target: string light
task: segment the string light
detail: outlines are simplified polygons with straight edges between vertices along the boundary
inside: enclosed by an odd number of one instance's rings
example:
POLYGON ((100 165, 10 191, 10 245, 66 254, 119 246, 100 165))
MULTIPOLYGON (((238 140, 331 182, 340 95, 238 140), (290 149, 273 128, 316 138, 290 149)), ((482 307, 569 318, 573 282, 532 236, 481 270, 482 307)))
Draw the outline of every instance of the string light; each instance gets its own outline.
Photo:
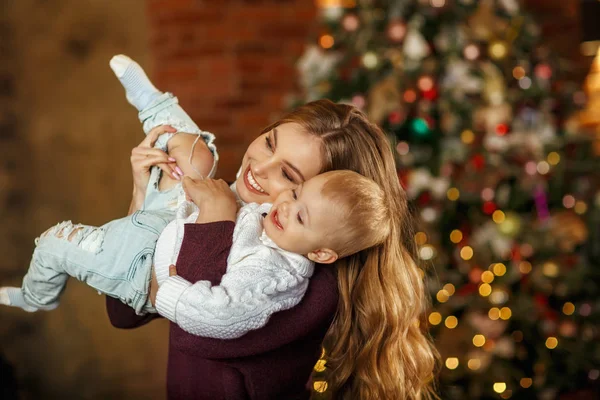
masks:
POLYGON ((565 195, 563 198, 563 206, 566 208, 573 208, 575 205, 576 201, 573 195, 565 195))
POLYGON ((511 318, 512 314, 512 313, 511 309, 507 307, 502 307, 504 308, 500 309, 500 318, 504 320, 507 320, 511 318))
POLYGON ((458 189, 453 187, 447 190, 447 196, 450 201, 456 201, 460 197, 460 193, 458 189))
POLYGON ((522 89, 526 90, 530 88, 532 84, 532 82, 531 78, 527 77, 523 77, 523 78, 519 80, 519 85, 522 89))
POLYGON ((525 171, 527 174, 532 176, 536 174, 537 170, 537 164, 533 161, 528 161, 525 165, 525 171))
POLYGON ((498 320, 500 317, 500 310, 496 307, 492 307, 488 312, 488 317, 493 320, 498 320))
POLYGON ((480 51, 476 44, 469 44, 464 48, 463 53, 466 59, 473 61, 474 60, 478 58, 480 54, 480 51))
POLYGON ((585 202, 581 201, 577 201, 574 208, 575 212, 580 215, 585 213, 587 210, 587 205, 585 202))
POLYGON ((448 369, 453 370, 457 368, 459 364, 459 362, 458 358, 454 357, 448 357, 446 360, 445 364, 448 369))
POLYGON ((528 388, 532 386, 533 382, 534 381, 530 378, 521 378, 520 381, 520 386, 524 388, 528 388))
POLYGON ((472 248, 469 246, 464 246, 460 251, 460 255, 463 260, 469 260, 473 257, 474 253, 472 248))
POLYGON ((415 240, 416 244, 421 246, 422 245, 426 244, 427 240, 428 240, 427 236, 425 232, 417 232, 415 235, 415 240))
POLYGON ((417 96, 416 92, 414 90, 410 89, 409 89, 405 91, 403 96, 404 100, 408 103, 412 103, 416 100, 417 96))
POLYGON ((502 263, 497 263, 495 264, 494 264, 492 269, 494 274, 497 276, 504 276, 507 270, 506 266, 502 263))
POLYGON ((462 241, 463 237, 463 235, 461 231, 456 229, 452 231, 450 235, 450 240, 454 243, 456 244, 462 241))
POLYGON ((320 45, 325 49, 327 49, 331 48, 334 44, 334 37, 328 34, 325 34, 321 36, 319 40, 320 45))
POLYGON ((377 55, 373 52, 366 52, 362 58, 362 61, 364 65, 367 69, 372 69, 376 67, 378 63, 378 59, 377 55))
POLYGON ((503 222, 505 222, 504 221, 506 217, 504 212, 500 210, 496 210, 492 215, 492 218, 495 223, 499 224, 503 222))
POLYGON ((491 188, 486 188, 482 190, 481 195, 482 199, 485 201, 491 201, 493 200, 495 195, 495 191, 491 188))
POLYGON ((473 337, 473 342, 474 346, 478 347, 482 347, 485 343, 486 341, 484 335, 480 334, 478 334, 473 337))
POLYGON ((556 152, 552 152, 548 154, 547 159, 547 160, 549 164, 554 166, 558 164, 560 161, 560 155, 556 152))
POLYGON ((444 6, 445 4, 445 0, 430 0, 430 2, 433 7, 440 8, 444 6))
POLYGON ((526 76, 524 75, 526 74, 525 70, 522 66, 518 66, 513 69, 513 77, 518 80, 519 80, 526 76))
POLYGON ((464 130, 461 134, 461 141, 466 144, 470 144, 474 142, 475 136, 473 132, 473 131, 466 129, 468 130, 464 130))
POLYGON ((532 266, 530 262, 526 261, 521 261, 519 264, 519 271, 523 274, 527 274, 531 272, 532 268, 532 266))
POLYGON ((449 294, 443 289, 439 291, 438 290, 436 297, 439 303, 445 303, 449 298, 449 294))
POLYGON ((423 91, 428 91, 432 89, 434 85, 434 83, 433 79, 429 76, 423 76, 418 79, 418 83, 417 84, 420 90, 423 91))
POLYGON ((455 286, 453 284, 449 283, 445 285, 444 285, 443 289, 451 296, 455 293, 455 286))
POLYGON ((558 265, 554 262, 550 262, 543 263, 543 274, 547 276, 552 278, 557 277, 559 273, 559 269, 558 265))
POLYGON ((475 358, 473 359, 469 359, 468 364, 467 364, 469 369, 476 371, 477 370, 481 367, 481 363, 480 359, 475 358))
POLYGON ((490 56, 495 59, 500 59, 504 58, 507 54, 508 50, 506 45, 504 42, 500 41, 495 41, 490 45, 489 50, 490 56))
POLYGON ((548 162, 544 161, 540 161, 537 165, 536 168, 538 173, 542 175, 543 175, 547 174, 550 170, 550 166, 548 162))
POLYGON ((445 321, 445 324, 447 328, 452 329, 456 328, 456 327, 458 324, 458 319, 454 316, 448 316, 445 321))
POLYGON ((397 144, 396 149, 398 153, 398 154, 403 155, 403 156, 408 154, 410 148, 408 143, 403 141, 402 141, 397 144))
POLYGON ((502 393, 506 390, 506 386, 507 387, 505 382, 496 382, 493 384, 493 388, 496 393, 502 393))
POLYGON ((497 305, 505 303, 508 299, 508 295, 506 291, 502 290, 493 290, 490 296, 490 302, 497 305))
POLYGON ((575 308, 574 304, 570 302, 566 302, 563 306, 562 310, 565 315, 571 315, 575 312, 575 308))
POLYGON ((481 275, 481 280, 485 283, 492 283, 494 279, 494 274, 490 271, 484 271, 481 275))
POLYGON ((490 295, 492 291, 490 284, 484 283, 479 286, 479 292, 481 296, 486 297, 490 295))
POLYGON ((419 257, 423 260, 427 261, 432 259, 435 255, 435 251, 433 246, 429 245, 423 245, 419 250, 419 257))
POLYGON ((549 349, 553 349, 557 347, 558 343, 558 341, 556 337, 548 337, 545 343, 546 347, 549 349))
POLYGON ((442 317, 440 313, 438 312, 432 312, 429 316, 429 318, 428 319, 430 324, 434 325, 438 325, 441 323, 442 319, 442 317))

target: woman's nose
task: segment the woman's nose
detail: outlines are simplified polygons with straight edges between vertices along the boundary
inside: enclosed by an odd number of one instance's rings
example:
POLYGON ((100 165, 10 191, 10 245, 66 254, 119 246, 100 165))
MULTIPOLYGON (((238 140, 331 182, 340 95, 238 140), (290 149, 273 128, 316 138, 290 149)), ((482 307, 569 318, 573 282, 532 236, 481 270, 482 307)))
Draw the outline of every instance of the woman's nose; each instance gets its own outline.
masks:
POLYGON ((266 179, 268 174, 269 169, 272 163, 271 158, 265 158, 265 159, 258 162, 255 162, 252 168, 252 171, 255 176, 258 176, 264 179, 266 179))

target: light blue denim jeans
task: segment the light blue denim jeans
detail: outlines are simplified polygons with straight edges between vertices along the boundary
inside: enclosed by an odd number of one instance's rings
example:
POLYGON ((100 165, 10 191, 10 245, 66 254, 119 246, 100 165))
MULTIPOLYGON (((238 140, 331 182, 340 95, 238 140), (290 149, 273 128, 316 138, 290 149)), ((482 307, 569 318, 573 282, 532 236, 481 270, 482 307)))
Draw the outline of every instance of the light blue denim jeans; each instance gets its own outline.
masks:
MULTIPOLYGON (((152 167, 143 209, 127 217, 112 221, 100 227, 88 226, 65 221, 44 232, 36 241, 36 245, 29 269, 23 280, 22 290, 26 302, 37 308, 50 309, 56 306, 70 276, 82 281, 103 294, 119 299, 140 314, 154 311, 148 300, 149 286, 156 243, 161 232, 175 217, 175 211, 184 194, 180 184, 168 190, 159 191, 158 186, 161 175, 160 167, 152 167)), ((216 163, 218 156, 214 142, 214 135, 200 130, 178 104, 177 98, 166 92, 138 114, 147 134, 155 126, 168 124, 181 131, 200 135, 213 153, 216 163)), ((173 134, 160 135, 155 147, 166 151, 168 141, 173 134)))

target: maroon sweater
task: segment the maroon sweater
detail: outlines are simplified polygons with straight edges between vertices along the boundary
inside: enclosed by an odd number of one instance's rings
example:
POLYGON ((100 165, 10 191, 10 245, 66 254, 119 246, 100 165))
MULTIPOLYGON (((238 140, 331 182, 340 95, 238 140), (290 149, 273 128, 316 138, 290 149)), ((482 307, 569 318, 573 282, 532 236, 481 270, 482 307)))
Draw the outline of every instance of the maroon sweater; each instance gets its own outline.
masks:
MULTIPOLYGON (((238 339, 224 340, 200 337, 189 334, 171 322, 170 329, 169 353, 167 377, 168 400, 190 399, 227 400, 307 399, 309 395, 306 385, 314 365, 320 355, 321 343, 337 309, 338 293, 336 278, 332 269, 324 266, 317 266, 306 293, 300 304, 291 309, 274 314, 263 328, 250 332, 238 339)), ((193 283, 202 280, 209 280, 213 285, 217 285, 226 271, 227 259, 232 243, 234 222, 222 221, 205 224, 186 224, 183 242, 176 265, 178 275, 193 283)), ((116 327, 124 329, 138 327, 152 320, 157 315, 137 316, 133 310, 116 299, 107 297, 107 309, 111 323, 116 327)))

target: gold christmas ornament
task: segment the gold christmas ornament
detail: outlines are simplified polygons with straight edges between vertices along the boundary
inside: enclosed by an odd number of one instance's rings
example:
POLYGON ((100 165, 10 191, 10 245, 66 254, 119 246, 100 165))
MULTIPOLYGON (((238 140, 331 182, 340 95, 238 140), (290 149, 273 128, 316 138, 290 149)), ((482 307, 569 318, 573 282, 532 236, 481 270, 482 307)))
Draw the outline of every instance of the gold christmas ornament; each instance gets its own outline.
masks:
POLYGON ((570 210, 563 210, 552 214, 550 221, 550 229, 556 244, 560 250, 567 253, 571 253, 575 248, 577 246, 585 242, 588 237, 588 229, 582 218, 570 210))
POLYGON ((503 19, 496 16, 494 12, 495 5, 494 4, 494 0, 481 0, 477 9, 468 19, 468 26, 474 38, 481 41, 488 41, 498 34, 502 34, 507 28, 507 24, 503 19))

